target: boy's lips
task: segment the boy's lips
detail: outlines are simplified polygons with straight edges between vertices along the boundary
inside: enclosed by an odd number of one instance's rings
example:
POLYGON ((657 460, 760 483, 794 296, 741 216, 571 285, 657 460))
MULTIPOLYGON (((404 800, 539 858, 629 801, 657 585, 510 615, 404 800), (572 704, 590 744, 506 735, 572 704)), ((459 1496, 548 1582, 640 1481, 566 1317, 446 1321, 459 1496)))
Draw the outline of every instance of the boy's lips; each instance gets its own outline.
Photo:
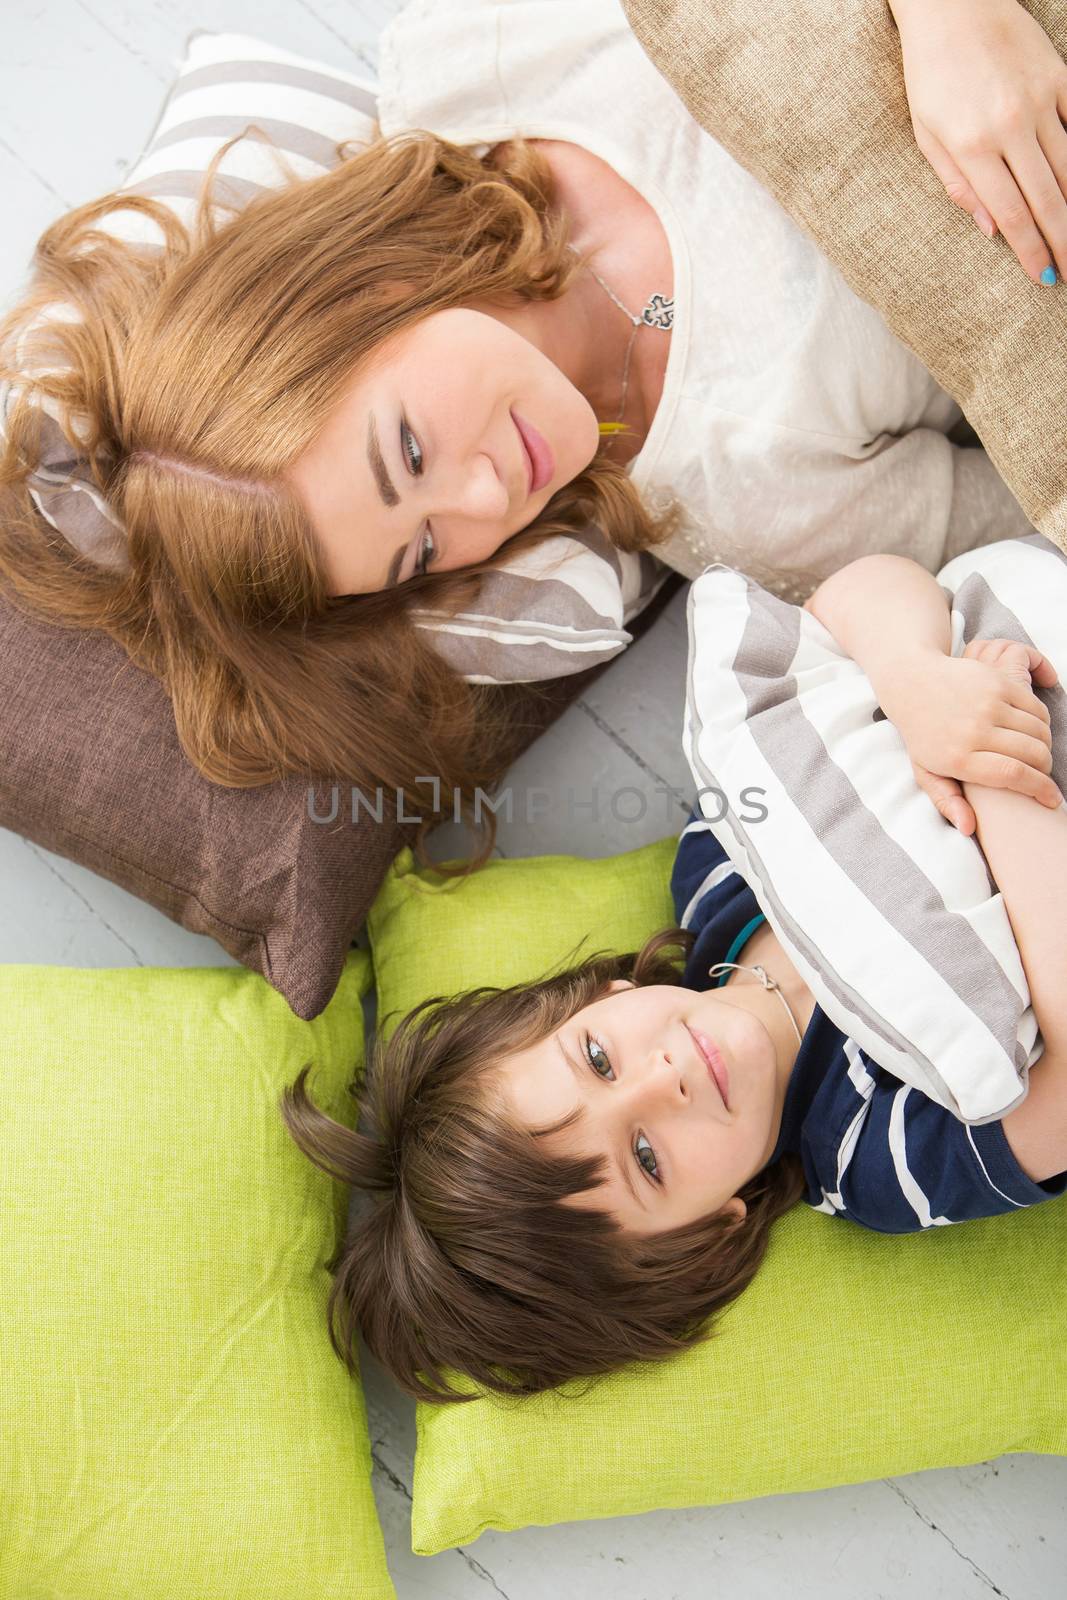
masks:
POLYGON ((706 1035, 692 1028, 688 1029, 707 1067, 708 1072, 722 1099, 725 1108, 729 1111, 729 1080, 727 1070, 720 1053, 706 1035))

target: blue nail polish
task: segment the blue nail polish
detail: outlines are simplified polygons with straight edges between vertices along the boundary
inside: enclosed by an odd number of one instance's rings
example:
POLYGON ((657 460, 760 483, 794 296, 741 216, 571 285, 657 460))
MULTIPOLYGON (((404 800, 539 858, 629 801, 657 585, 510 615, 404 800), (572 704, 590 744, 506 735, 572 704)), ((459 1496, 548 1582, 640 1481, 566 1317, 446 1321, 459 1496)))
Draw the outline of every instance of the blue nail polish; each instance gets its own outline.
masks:
POLYGON ((1052 266, 1048 266, 1042 272, 1040 276, 1040 282, 1046 286, 1053 286, 1058 282, 1056 269, 1052 266))

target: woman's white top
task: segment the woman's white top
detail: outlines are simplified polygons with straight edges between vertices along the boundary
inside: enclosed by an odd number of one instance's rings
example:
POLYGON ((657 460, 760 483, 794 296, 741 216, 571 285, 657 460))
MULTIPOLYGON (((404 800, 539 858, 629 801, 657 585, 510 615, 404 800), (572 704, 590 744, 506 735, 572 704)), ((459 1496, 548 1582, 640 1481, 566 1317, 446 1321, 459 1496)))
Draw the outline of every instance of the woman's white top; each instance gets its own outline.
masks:
POLYGON ((423 128, 460 145, 493 145, 517 134, 575 142, 605 160, 651 204, 663 224, 673 257, 675 316, 663 393, 645 444, 631 464, 631 476, 654 508, 676 497, 685 515, 680 531, 655 553, 690 578, 714 560, 740 567, 788 598, 803 599, 821 578, 864 553, 895 551, 934 571, 963 549, 1031 531, 1025 515, 981 448, 959 448, 945 434, 963 420, 960 409, 764 188, 703 131, 642 50, 614 0, 413 0, 381 35, 379 119, 383 134, 423 128))

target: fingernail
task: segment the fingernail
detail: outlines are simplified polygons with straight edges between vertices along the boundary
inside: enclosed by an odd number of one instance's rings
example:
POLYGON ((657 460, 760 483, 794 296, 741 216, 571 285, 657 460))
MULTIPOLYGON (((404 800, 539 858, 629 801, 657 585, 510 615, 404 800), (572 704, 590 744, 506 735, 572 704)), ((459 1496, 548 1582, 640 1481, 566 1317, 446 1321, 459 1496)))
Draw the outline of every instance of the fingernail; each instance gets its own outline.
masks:
POLYGON ((977 225, 986 237, 992 239, 996 231, 996 225, 993 219, 989 213, 983 210, 979 210, 974 215, 974 219, 977 225))
POLYGON ((1046 286, 1053 286, 1058 282, 1056 269, 1052 266, 1048 266, 1042 272, 1040 276, 1040 282, 1046 286))

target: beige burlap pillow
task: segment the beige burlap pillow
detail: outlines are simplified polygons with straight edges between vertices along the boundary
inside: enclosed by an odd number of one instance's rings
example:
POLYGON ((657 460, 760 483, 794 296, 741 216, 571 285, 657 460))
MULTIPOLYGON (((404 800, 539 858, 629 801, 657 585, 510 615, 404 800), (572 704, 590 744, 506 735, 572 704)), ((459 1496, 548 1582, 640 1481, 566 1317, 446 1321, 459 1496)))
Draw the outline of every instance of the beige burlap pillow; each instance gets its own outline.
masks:
MULTIPOLYGON (((768 188, 839 269, 852 288, 874 307, 962 407, 998 470, 1036 527, 1067 549, 1067 286, 1035 287, 1001 237, 988 241, 968 216, 953 205, 915 144, 904 87, 898 36, 886 0, 710 0, 622 0, 639 42, 699 123, 768 188)), ((1027 8, 1067 55, 1067 8, 1056 0, 1027 0, 1027 8)))

